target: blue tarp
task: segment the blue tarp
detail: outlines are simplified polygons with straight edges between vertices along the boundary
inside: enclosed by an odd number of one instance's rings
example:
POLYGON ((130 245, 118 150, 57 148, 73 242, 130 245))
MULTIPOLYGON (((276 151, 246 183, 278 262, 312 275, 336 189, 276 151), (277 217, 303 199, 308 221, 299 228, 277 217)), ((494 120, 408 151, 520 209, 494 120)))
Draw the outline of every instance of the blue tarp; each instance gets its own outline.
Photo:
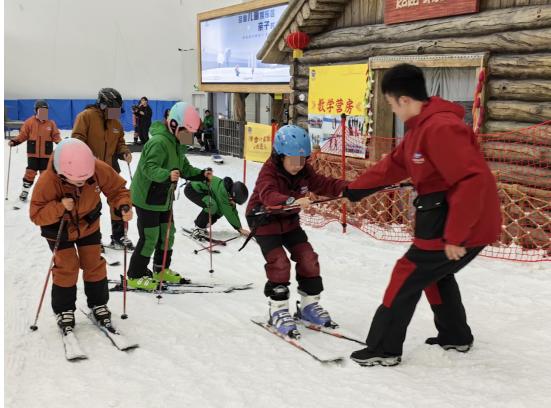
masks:
MULTIPOLYGON (((55 121, 57 125, 60 129, 72 129, 77 114, 83 110, 87 105, 96 103, 94 99, 48 99, 49 109, 49 118, 55 121)), ((12 120, 25 120, 34 114, 34 107, 35 99, 22 99, 18 100, 4 100, 7 117, 12 120)), ((149 104, 153 112, 153 120, 159 120, 163 118, 164 111, 169 108, 177 101, 157 100, 149 100, 149 104)), ((132 113, 131 106, 139 103, 139 100, 125 100, 123 104, 124 112, 121 117, 121 121, 125 131, 129 131, 133 130, 132 123, 132 113)))

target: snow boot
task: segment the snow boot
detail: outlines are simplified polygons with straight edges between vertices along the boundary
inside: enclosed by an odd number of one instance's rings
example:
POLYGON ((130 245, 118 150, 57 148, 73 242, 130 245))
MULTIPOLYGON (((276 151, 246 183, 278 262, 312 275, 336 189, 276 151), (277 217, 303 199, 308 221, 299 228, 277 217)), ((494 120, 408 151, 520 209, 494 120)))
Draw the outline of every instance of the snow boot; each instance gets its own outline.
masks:
POLYGON ((472 347, 472 342, 468 344, 459 345, 455 344, 443 344, 445 343, 439 341, 438 337, 431 337, 426 339, 425 343, 431 345, 438 345, 442 348, 447 351, 450 350, 455 350, 459 352, 464 353, 468 352, 472 347))
POLYGON ((379 352, 373 351, 367 347, 360 350, 355 351, 351 353, 350 358, 357 363, 362 366, 373 366, 377 365, 386 366, 393 366, 398 365, 401 361, 401 356, 391 355, 383 352, 379 352))
POLYGON ((297 339, 301 338, 295 321, 289 312, 289 300, 274 300, 270 299, 269 304, 269 319, 268 323, 276 329, 281 335, 297 339))

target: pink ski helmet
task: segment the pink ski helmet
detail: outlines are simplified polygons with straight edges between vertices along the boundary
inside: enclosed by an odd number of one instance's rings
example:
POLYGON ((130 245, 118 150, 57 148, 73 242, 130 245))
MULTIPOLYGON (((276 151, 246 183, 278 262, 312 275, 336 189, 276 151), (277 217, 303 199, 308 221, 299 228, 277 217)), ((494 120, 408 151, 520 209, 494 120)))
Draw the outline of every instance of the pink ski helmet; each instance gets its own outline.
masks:
POLYGON ((195 133, 200 126, 201 120, 198 113, 194 107, 185 102, 177 102, 170 110, 167 121, 168 126, 172 134, 176 135, 178 129, 183 128, 190 132, 195 133))
POLYGON ((92 177, 95 172, 95 158, 91 150, 85 143, 78 139, 72 138, 68 138, 61 141, 54 151, 53 158, 53 165, 57 173, 69 180, 74 181, 84 181, 92 177))

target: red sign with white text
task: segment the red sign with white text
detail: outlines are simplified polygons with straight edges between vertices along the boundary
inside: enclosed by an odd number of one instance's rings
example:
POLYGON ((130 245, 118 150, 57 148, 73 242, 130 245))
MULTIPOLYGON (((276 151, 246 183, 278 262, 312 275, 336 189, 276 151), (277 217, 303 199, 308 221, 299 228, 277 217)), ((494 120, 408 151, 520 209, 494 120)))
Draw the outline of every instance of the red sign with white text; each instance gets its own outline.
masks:
POLYGON ((431 19, 440 17, 479 12, 479 0, 385 0, 384 24, 392 24, 411 21, 431 19))

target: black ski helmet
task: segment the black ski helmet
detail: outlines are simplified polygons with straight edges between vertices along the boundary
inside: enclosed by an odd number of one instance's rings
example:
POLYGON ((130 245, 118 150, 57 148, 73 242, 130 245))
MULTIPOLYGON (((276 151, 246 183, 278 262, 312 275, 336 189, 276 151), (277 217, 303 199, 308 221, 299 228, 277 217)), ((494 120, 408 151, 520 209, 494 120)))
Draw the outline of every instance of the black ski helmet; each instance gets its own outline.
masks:
POLYGON ((236 203, 240 205, 244 204, 247 200, 249 195, 248 190, 245 184, 239 181, 235 182, 229 177, 225 177, 223 181, 226 189, 230 194, 232 198, 236 203))
POLYGON ((102 110, 106 108, 122 108, 122 102, 123 104, 122 98, 120 94, 116 89, 112 88, 103 88, 98 92, 97 103, 102 110))
POLYGON ((247 186, 243 183, 239 181, 233 183, 232 190, 231 194, 235 202, 240 205, 244 204, 247 201, 249 194, 247 186))
POLYGON ((39 108, 43 108, 48 109, 48 103, 45 101, 47 100, 39 99, 35 102, 34 106, 34 110, 36 113, 39 108))

